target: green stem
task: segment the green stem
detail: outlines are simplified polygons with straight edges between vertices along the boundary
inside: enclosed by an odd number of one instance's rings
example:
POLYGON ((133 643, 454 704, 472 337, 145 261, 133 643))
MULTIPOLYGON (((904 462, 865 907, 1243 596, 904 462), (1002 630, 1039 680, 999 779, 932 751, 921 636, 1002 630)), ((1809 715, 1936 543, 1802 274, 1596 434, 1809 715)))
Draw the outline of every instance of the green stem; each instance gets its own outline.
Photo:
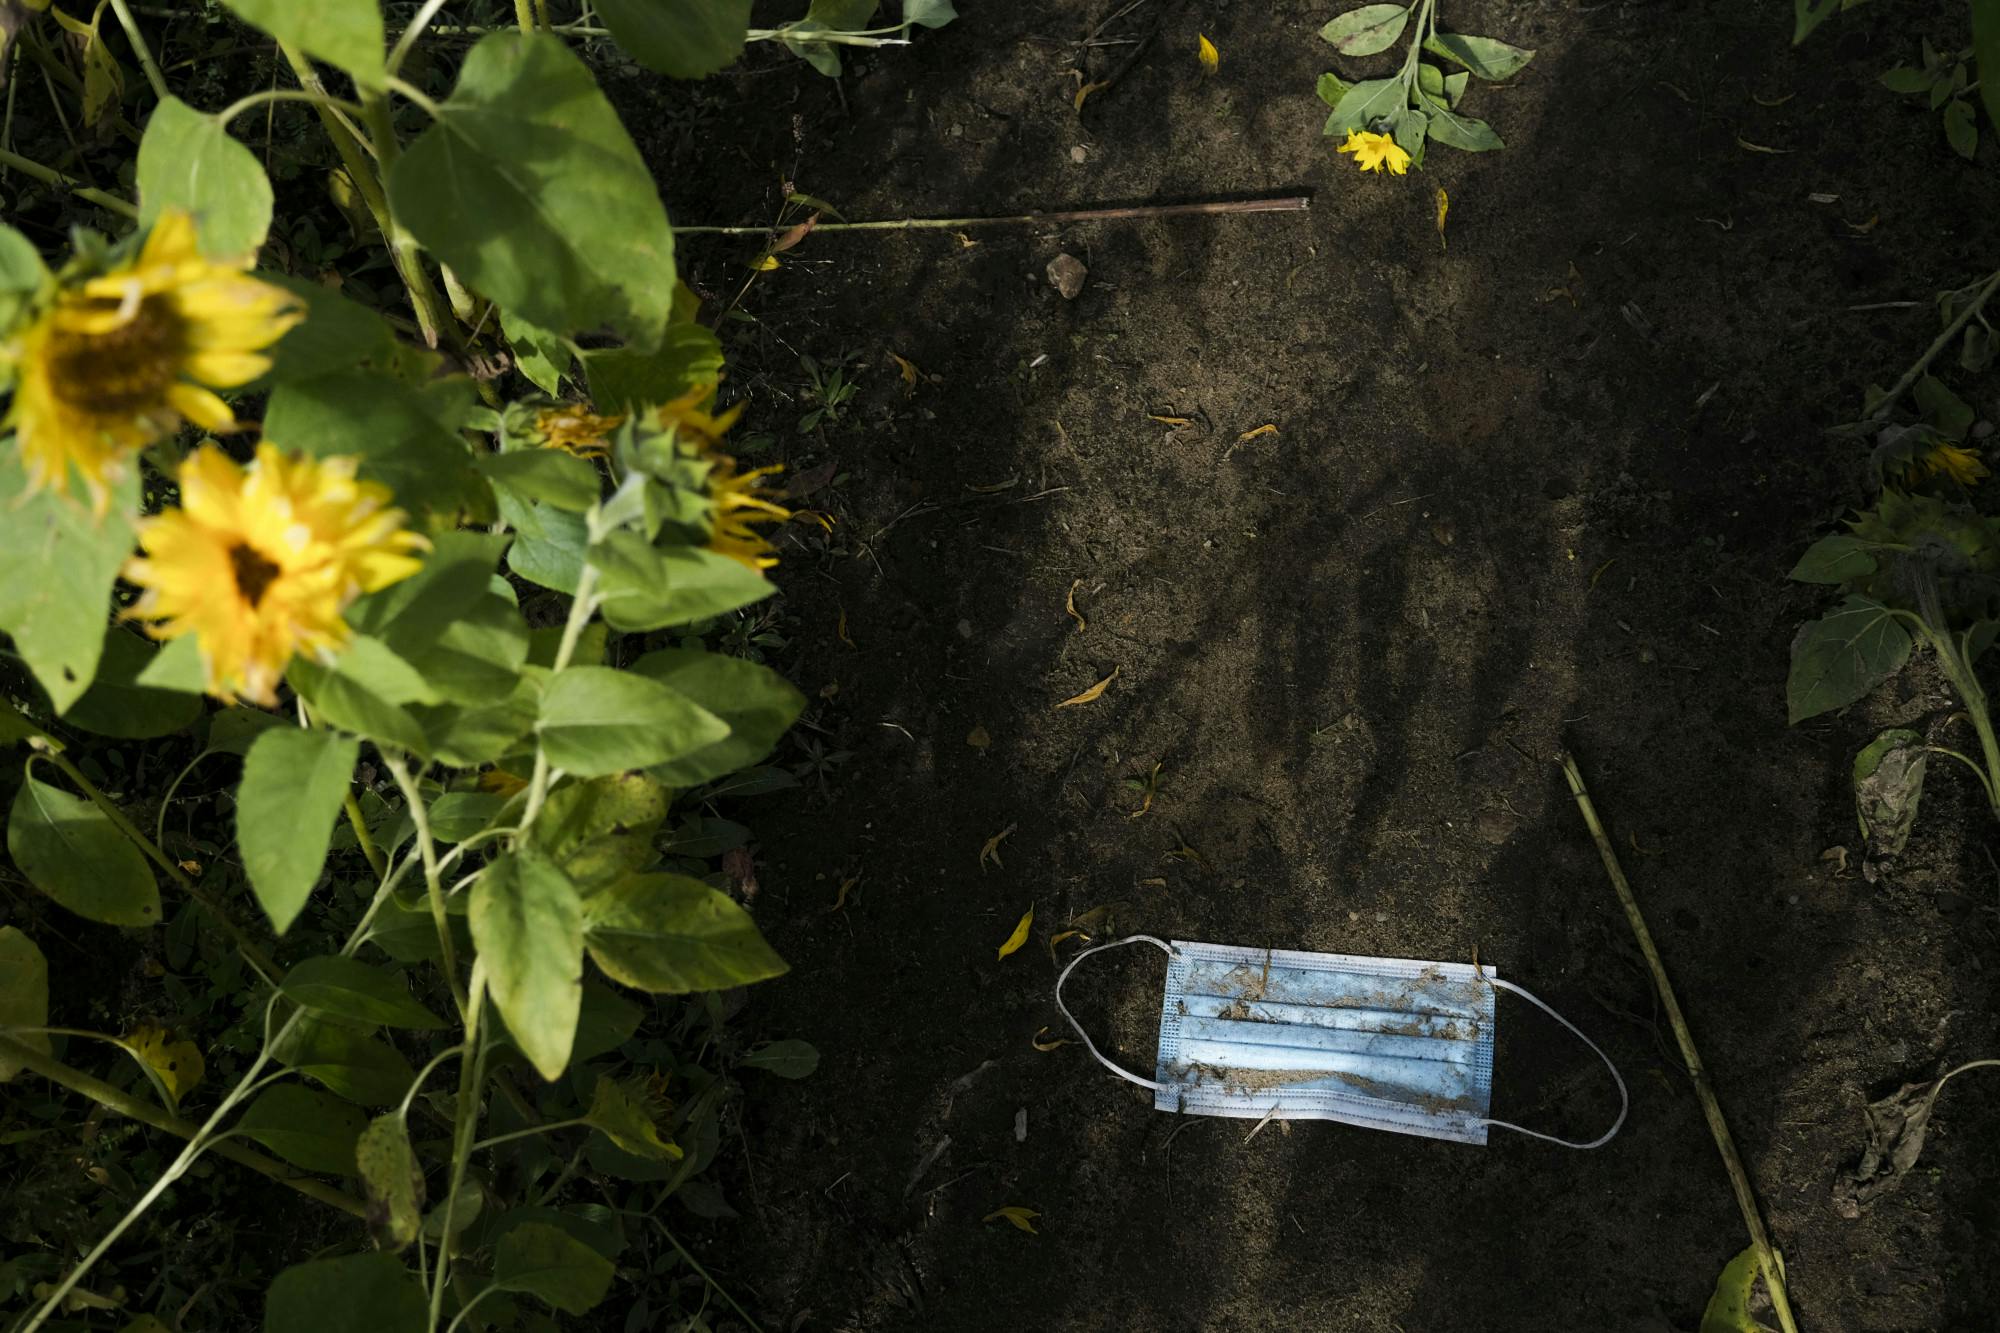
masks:
POLYGON ((164 101, 171 95, 155 60, 143 36, 139 30, 127 0, 110 0, 111 6, 146 77, 157 97, 164 101))
POLYGON ((125 816, 121 809, 93 784, 67 756, 43 742, 36 742, 34 755, 57 768, 112 822, 115 827, 168 875, 180 889, 216 919, 230 936, 238 951, 270 984, 275 985, 282 970, 275 961, 234 919, 220 903, 198 887, 183 870, 125 816))
MULTIPOLYGON (((397 220, 384 195, 381 213, 377 219, 395 264, 410 291, 425 345, 435 349, 447 334, 452 351, 462 352, 456 324, 447 319, 441 300, 424 267, 415 238, 397 220)), ((400 155, 400 143, 396 136, 386 94, 376 92, 363 95, 363 121, 373 146, 381 180, 385 181, 400 155)))
POLYGON ((1623 872, 1610 837, 1602 825, 1575 760, 1565 753, 1559 757, 1567 782, 1591 834, 1644 957, 1702 1107, 1712 1137, 1723 1160, 1742 1217, 1758 1260, 1758 1265, 1783 1333, 1798 1333, 1790 1306, 1782 1272, 1773 1250, 1750 1181, 1735 1146, 1725 1118, 1634 893, 1623 872))
POLYGON ((592 1124, 587 1118, 579 1117, 525 1128, 477 1141, 471 1145, 471 1151, 479 1151, 520 1139, 554 1132, 569 1128, 592 1124))
POLYGON ((17 170, 44 183, 64 189, 78 197, 127 218, 135 220, 140 216, 137 207, 127 200, 87 185, 40 163, 6 149, 0 149, 0 164, 17 170))
POLYGON ((303 89, 268 89, 247 95, 218 113, 217 119, 225 126, 239 115, 258 106, 282 102, 305 102, 319 106, 336 107, 352 115, 361 113, 357 104, 323 94, 303 89))
POLYGON ((459 1083, 455 1107, 453 1146, 437 1267, 431 1291, 428 1330, 436 1333, 449 1278, 454 1215, 472 1150, 478 1119, 478 1101, 485 1070, 485 1049, 479 1034, 479 1025, 486 989, 484 959, 475 957, 472 969, 470 999, 466 1015, 459 1083))
MULTIPOLYGON (((574 651, 583 629, 595 611, 597 603, 595 588, 598 578, 598 568, 586 563, 582 571, 550 674, 558 673, 566 667, 574 651)), ((520 825, 524 833, 531 828, 545 798, 551 775, 551 769, 545 749, 538 743, 526 803, 520 825)))
POLYGON ((648 1218, 704 1282, 722 1296, 724 1300, 746 1323, 753 1333, 763 1333, 757 1321, 738 1303, 724 1286, 717 1282, 659 1219, 648 1214, 648 1218))
POLYGON ((536 25, 535 17, 530 0, 515 0, 514 6, 516 14, 517 26, 523 31, 531 31, 535 29, 536 25))
POLYGON ((1938 753, 1954 759, 1966 766, 1980 782, 1982 788, 1987 794, 1990 804, 1995 802, 1994 787, 1985 770, 1975 761, 1961 752, 1947 747, 1926 744, 1923 749, 1928 752, 1938 753))
MULTIPOLYGON (((19 1041, 0 1034, 0 1053, 12 1064, 25 1068, 128 1118, 191 1141, 201 1127, 139 1099, 114 1086, 64 1064, 19 1041)), ((233 1142, 216 1142, 212 1149, 220 1156, 253 1170, 302 1194, 357 1217, 366 1217, 365 1203, 318 1180, 294 1176, 285 1164, 233 1142)))
POLYGON ((1926 626, 1927 635, 1950 681, 1965 704, 1965 711, 1979 738, 1985 766, 1980 778, 1995 818, 2000 818, 2000 738, 1996 736, 1987 696, 1973 667, 1942 636, 1929 632, 1926 626))
POLYGON ((385 751, 384 759, 406 801, 408 813, 412 821, 424 867, 429 904, 440 942, 442 965, 459 1015, 463 1018, 468 1014, 468 997, 457 971, 456 947, 449 921, 439 860, 422 796, 412 778, 406 763, 401 756, 385 751))
POLYGON ((395 76, 418 40, 442 6, 445 0, 426 0, 421 9, 415 14, 410 23, 398 36, 390 51, 386 61, 386 71, 388 75, 395 76))
POLYGON ((344 795, 343 808, 359 847, 378 881, 387 873, 386 858, 373 839, 351 786, 344 795))
POLYGON ((1904 394, 1921 378, 1931 363, 2000 289, 2000 269, 1984 280, 1972 301, 1945 328, 1922 355, 1887 392, 1868 415, 1868 420, 1884 420, 1904 394))

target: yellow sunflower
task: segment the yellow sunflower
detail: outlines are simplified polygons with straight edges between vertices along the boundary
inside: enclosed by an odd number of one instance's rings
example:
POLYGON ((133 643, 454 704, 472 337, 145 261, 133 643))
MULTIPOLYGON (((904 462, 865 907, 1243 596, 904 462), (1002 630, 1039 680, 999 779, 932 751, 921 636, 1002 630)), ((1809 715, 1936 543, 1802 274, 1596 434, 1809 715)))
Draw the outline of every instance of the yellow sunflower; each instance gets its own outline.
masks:
POLYGON ((1385 166, 1390 173, 1398 176, 1405 175, 1411 162, 1411 155, 1396 143, 1392 136, 1364 131, 1350 131, 1347 140, 1337 148, 1340 153, 1353 153, 1359 170, 1380 172, 1385 166))
POLYGON ((184 419, 213 432, 233 427, 233 413, 212 389, 238 387, 261 375, 271 363, 262 352, 303 317, 292 295, 246 275, 252 261, 218 262, 200 256, 193 221, 182 211, 163 211, 136 257, 100 275, 68 285, 0 352, 17 370, 13 401, 3 424, 16 432, 30 488, 67 491, 69 468, 78 470, 99 514, 108 504, 107 484, 122 474, 132 454, 177 429, 184 419))
POLYGON ((1980 449, 1940 441, 1911 463, 1904 475, 1905 484, 1914 485, 1929 477, 1945 475, 1960 485, 1969 488, 1991 473, 1982 461, 1980 449))
POLYGON ((627 419, 622 414, 603 416, 595 415, 579 405, 567 404, 538 411, 534 419, 534 429, 544 447, 559 449, 586 458, 602 457, 609 452, 608 437, 627 419))
POLYGON ((147 621, 151 636, 166 640, 191 633, 197 637, 211 695, 272 706, 277 683, 294 655, 304 651, 326 659, 341 650, 350 636, 342 612, 360 595, 392 584, 417 571, 426 539, 403 528, 404 514, 390 506, 391 494, 381 485, 356 480, 354 459, 292 457, 265 441, 246 468, 212 445, 190 455, 179 469, 180 506, 139 523, 140 555, 127 563, 123 576, 143 591, 128 615, 147 621))
POLYGON ((774 548, 756 525, 783 523, 792 517, 791 512, 776 502, 782 492, 764 484, 762 480, 783 470, 778 464, 739 473, 737 461, 719 448, 723 436, 741 413, 742 403, 716 416, 706 409, 714 394, 714 385, 702 386, 656 410, 661 428, 674 430, 682 453, 707 465, 703 487, 708 507, 709 549, 760 571, 778 564, 774 548))

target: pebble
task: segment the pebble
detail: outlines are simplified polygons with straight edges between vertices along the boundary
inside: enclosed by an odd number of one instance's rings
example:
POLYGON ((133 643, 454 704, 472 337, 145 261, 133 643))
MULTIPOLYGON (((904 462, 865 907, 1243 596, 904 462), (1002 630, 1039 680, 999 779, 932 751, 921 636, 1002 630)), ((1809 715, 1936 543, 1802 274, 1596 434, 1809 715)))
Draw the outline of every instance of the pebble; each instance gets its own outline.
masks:
POLYGON ((1086 161, 1087 151, 1083 145, 1072 146, 1070 153, 1070 158, 1073 163, 1081 164, 1086 161))
POLYGON ((1026 1107, 1022 1107, 1017 1110, 1014 1120, 1014 1135, 1016 1142, 1024 1142, 1027 1136, 1028 1114, 1026 1107))
POLYGON ((961 619, 957 624, 956 629, 961 638, 970 641, 975 631, 969 619, 961 619))
POLYGON ((1050 261, 1046 271, 1049 282, 1065 300, 1074 300, 1083 289, 1088 273, 1086 266, 1072 255, 1063 252, 1050 261))

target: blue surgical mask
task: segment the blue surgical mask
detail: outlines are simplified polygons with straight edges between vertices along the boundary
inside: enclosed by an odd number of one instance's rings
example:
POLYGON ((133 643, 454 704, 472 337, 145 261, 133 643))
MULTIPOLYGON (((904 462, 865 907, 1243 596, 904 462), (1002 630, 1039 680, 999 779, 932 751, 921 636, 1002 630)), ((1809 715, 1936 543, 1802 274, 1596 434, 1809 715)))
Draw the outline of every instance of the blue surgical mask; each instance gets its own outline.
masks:
POLYGON ((1081 951, 1057 979, 1056 1004, 1095 1058, 1122 1078, 1154 1091, 1156 1109, 1227 1117, 1332 1120, 1371 1128, 1484 1145, 1493 1126, 1573 1148, 1595 1148, 1609 1141, 1622 1125, 1629 1103, 1623 1079, 1599 1047, 1536 997, 1497 976, 1494 967, 1217 945, 1133 936, 1081 951), (1593 1142, 1575 1142, 1490 1118, 1497 991, 1518 994, 1557 1020, 1603 1060, 1618 1087, 1622 1107, 1612 1127, 1593 1142), (1079 962, 1097 952, 1144 941, 1168 953, 1155 1079, 1142 1078, 1105 1058, 1062 1001, 1062 986, 1079 962))

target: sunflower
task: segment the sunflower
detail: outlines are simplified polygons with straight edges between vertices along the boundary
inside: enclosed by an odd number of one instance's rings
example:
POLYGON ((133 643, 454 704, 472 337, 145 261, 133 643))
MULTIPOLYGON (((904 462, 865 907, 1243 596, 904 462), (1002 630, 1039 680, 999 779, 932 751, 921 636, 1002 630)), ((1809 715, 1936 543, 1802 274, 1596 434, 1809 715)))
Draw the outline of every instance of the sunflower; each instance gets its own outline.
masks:
POLYGON ((604 457, 609 451, 608 436, 627 420, 623 414, 603 416, 593 414, 579 405, 567 404, 538 411, 533 418, 533 430, 542 447, 558 449, 586 458, 604 457))
POLYGON ((182 211, 161 213, 137 255, 104 273, 69 283, 0 352, 16 371, 14 398, 3 425, 16 431, 30 489, 67 490, 69 468, 75 466, 101 515, 109 503, 107 484, 122 475, 131 455, 189 421, 212 432, 234 426, 233 413, 212 389, 240 387, 268 370, 267 348, 303 317, 292 295, 246 275, 252 261, 217 262, 199 255, 194 222, 182 211))
POLYGON ((782 493, 762 482, 783 469, 776 465, 739 472, 736 460, 720 448, 723 436, 741 413, 741 403, 716 416, 708 411, 715 386, 706 384, 657 409, 658 425, 675 432, 678 449, 702 473, 699 488, 707 510, 708 548, 757 570, 769 569, 778 563, 773 546, 756 526, 786 522, 793 515, 776 502, 782 493))
POLYGON ((152 637, 169 640, 192 632, 199 643, 209 693, 230 701, 239 697, 267 707, 275 703, 275 686, 293 656, 304 651, 326 659, 342 649, 350 636, 342 613, 355 598, 406 578, 420 566, 414 553, 429 545, 421 535, 407 531, 386 487, 356 480, 354 459, 290 457, 266 441, 246 468, 214 446, 203 446, 179 467, 180 507, 140 521, 137 538, 144 554, 127 562, 123 576, 143 591, 128 615, 146 621, 152 637))
POLYGON ((1989 469, 1982 463, 1980 450, 1940 440, 1911 462, 1904 474, 1905 485, 1914 485, 1932 476, 1942 475, 1968 489, 1990 474, 1989 469))
POLYGON ((1346 141, 1337 148, 1340 153, 1353 153, 1359 170, 1380 172, 1385 166, 1390 173, 1398 176, 1405 175, 1411 162, 1411 155, 1395 142, 1391 135, 1360 131, 1350 131, 1346 141))

